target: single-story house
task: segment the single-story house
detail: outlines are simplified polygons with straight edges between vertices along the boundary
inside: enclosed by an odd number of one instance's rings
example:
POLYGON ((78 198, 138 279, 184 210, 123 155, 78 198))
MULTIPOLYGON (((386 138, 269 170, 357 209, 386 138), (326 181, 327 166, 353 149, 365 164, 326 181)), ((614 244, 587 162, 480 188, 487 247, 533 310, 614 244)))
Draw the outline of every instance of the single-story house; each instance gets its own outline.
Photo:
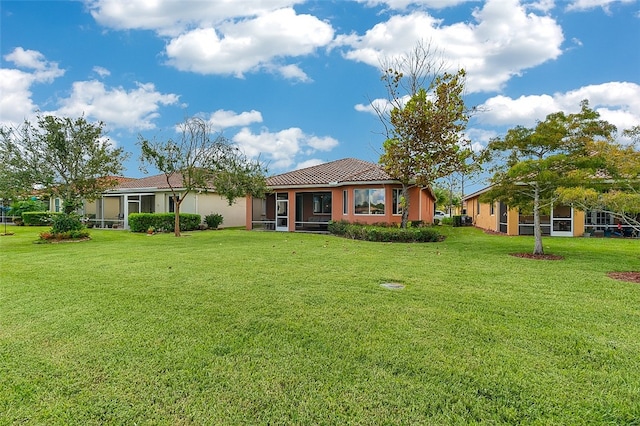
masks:
MULTIPOLYGON (((267 179, 267 185, 271 192, 261 199, 248 197, 246 204, 246 228, 282 231, 326 231, 328 222, 344 220, 352 222, 369 223, 400 223, 402 211, 400 202, 402 185, 386 173, 380 165, 353 158, 347 158, 272 176, 267 179)), ((435 197, 431 189, 426 187, 412 186, 410 190, 409 220, 432 223, 435 209, 435 197)))
MULTIPOLYGON (((81 212, 95 227, 129 229, 128 216, 132 213, 169 213, 174 212, 174 201, 172 192, 164 174, 140 178, 134 178, 116 177, 117 185, 103 193, 101 198, 91 202, 85 201, 81 212)), ((180 205, 180 213, 192 213, 201 215, 202 219, 207 215, 215 213, 222 215, 224 221, 221 227, 240 227, 245 225, 246 198, 239 198, 230 206, 227 199, 216 193, 214 189, 191 191, 180 205)), ((182 176, 174 173, 171 177, 171 185, 179 191, 183 190, 182 186, 182 176)), ((51 211, 60 211, 62 207, 62 201, 58 198, 52 198, 50 207, 51 211)))
MULTIPOLYGON (((472 220, 474 225, 480 228, 509 235, 534 235, 534 220, 532 212, 522 212, 514 208, 510 208, 502 202, 487 203, 480 200, 482 194, 486 193, 491 188, 488 187, 463 197, 463 207, 465 212, 472 220)), ((606 235, 618 232, 618 221, 609 213, 598 211, 582 211, 568 205, 553 205, 548 214, 541 215, 541 227, 543 235, 554 236, 583 236, 585 232, 606 235)), ((629 226, 621 224, 622 234, 626 236, 633 236, 633 229, 629 226)))

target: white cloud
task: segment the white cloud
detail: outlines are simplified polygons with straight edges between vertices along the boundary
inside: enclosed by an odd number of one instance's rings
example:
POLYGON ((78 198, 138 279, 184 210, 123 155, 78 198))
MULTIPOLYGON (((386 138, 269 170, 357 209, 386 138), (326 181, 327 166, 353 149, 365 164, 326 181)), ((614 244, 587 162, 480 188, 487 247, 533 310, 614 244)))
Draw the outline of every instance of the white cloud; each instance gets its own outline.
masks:
POLYGON ((297 164, 294 168, 296 170, 302 169, 319 165, 325 163, 325 161, 318 159, 311 159, 304 161, 297 164))
POLYGON ((20 124, 26 119, 28 119, 35 113, 36 107, 31 98, 32 94, 30 88, 34 81, 32 75, 16 69, 0 69, 0 93, 3 93, 0 97, 0 125, 14 127, 20 124))
POLYGON ((582 11, 600 7, 607 13, 610 13, 610 6, 617 3, 624 4, 628 4, 635 3, 637 0, 574 0, 567 6, 567 10, 571 10, 582 11))
POLYGON ((42 70, 46 68, 46 61, 43 54, 37 51, 29 50, 25 50, 21 47, 17 47, 12 53, 4 55, 4 59, 13 63, 18 67, 31 69, 38 70, 42 70))
POLYGON ((544 119, 549 113, 559 111, 559 106, 556 99, 549 95, 540 95, 522 96, 516 99, 500 95, 487 99, 484 103, 478 107, 479 112, 475 118, 481 123, 502 126, 520 125, 527 126, 533 126, 537 120, 544 119))
POLYGON ((11 53, 5 55, 4 58, 6 61, 11 62, 18 68, 33 70, 31 74, 32 81, 37 82, 51 82, 56 78, 64 75, 65 71, 60 69, 59 68, 56 62, 47 61, 41 52, 30 50, 25 50, 21 47, 19 47, 14 49, 11 53))
POLYGON ((299 154, 310 155, 317 151, 329 151, 339 144, 335 139, 328 137, 319 137, 312 135, 307 135, 299 128, 294 127, 273 133, 263 129, 259 134, 255 134, 248 128, 241 129, 232 139, 240 148, 245 154, 252 158, 260 157, 270 164, 270 168, 277 169, 289 169, 294 163, 295 158, 299 154))
POLYGON ((308 82, 311 80, 308 76, 300 67, 296 65, 291 64, 283 66, 279 67, 276 67, 277 71, 280 75, 286 79, 291 80, 297 80, 301 82, 308 82))
POLYGON ((138 83, 137 88, 129 91, 121 87, 115 88, 107 88, 101 81, 81 81, 73 83, 71 96, 60 101, 61 106, 54 114, 70 117, 83 115, 105 122, 108 128, 149 129, 155 128, 154 120, 159 116, 158 110, 160 105, 170 105, 178 103, 179 97, 174 94, 163 94, 157 91, 152 83, 143 84, 138 83))
POLYGON ((418 41, 429 41, 433 47, 442 51, 442 57, 451 68, 464 67, 467 71, 467 87, 469 92, 496 91, 512 77, 526 70, 558 57, 561 53, 560 47, 564 39, 561 27, 550 17, 528 12, 517 0, 489 0, 473 13, 475 23, 458 23, 447 25, 425 12, 419 11, 404 15, 395 15, 385 22, 376 25, 361 36, 352 34, 336 37, 335 45, 349 48, 344 55, 349 59, 366 63, 379 68, 380 58, 388 58, 403 54, 415 46, 418 41))
POLYGON ((20 124, 25 120, 32 119, 37 108, 32 99, 32 85, 39 83, 49 83, 62 75, 66 72, 59 68, 56 62, 47 61, 43 54, 37 51, 27 50, 19 47, 3 57, 7 62, 15 64, 16 68, 0 68, 0 114, 0 124, 8 126, 15 126, 20 124))
POLYGON ((538 10, 545 13, 555 8, 555 0, 539 0, 526 4, 527 8, 535 10, 538 10))
POLYGON ((223 110, 219 110, 212 113, 208 121, 214 129, 219 131, 228 128, 240 126, 247 126, 254 123, 260 123, 263 121, 262 114, 258 111, 252 110, 248 112, 243 112, 239 114, 233 111, 223 110))
POLYGON ((241 17, 248 17, 257 16, 276 9, 293 6, 305 0, 287 0, 213 1, 139 0, 84 0, 95 20, 102 25, 111 28, 121 30, 137 29, 152 30, 162 35, 169 36, 175 36, 189 29, 212 26, 224 21, 241 17))
POLYGON ((338 141, 333 138, 329 137, 321 137, 311 136, 307 138, 307 144, 315 150, 324 151, 329 151, 336 147, 339 144, 338 141))
POLYGON ((93 71, 101 77, 105 77, 110 75, 111 74, 109 70, 103 67, 98 66, 94 66, 93 69, 93 71))
POLYGON ((578 112, 582 100, 587 99, 591 107, 600 113, 601 117, 622 130, 640 124, 640 85, 629 82, 610 82, 597 85, 588 85, 572 91, 550 95, 538 95, 524 96, 514 99, 504 96, 498 96, 490 98, 478 107, 480 111, 476 117, 479 123, 488 125, 509 126, 521 125, 531 127, 539 120, 544 120, 548 114, 559 111, 570 113, 578 112))
POLYGON ((370 7, 385 6, 391 9, 399 10, 403 10, 412 5, 419 6, 423 6, 429 8, 440 9, 455 6, 470 1, 475 1, 473 0, 356 0, 360 3, 363 3, 370 7))
POLYGON ((309 78, 296 66, 286 65, 280 67, 279 61, 287 57, 294 57, 312 54, 318 48, 328 45, 333 38, 333 30, 330 25, 310 15, 298 15, 291 7, 265 13, 255 18, 235 22, 227 21, 215 28, 199 28, 185 33, 171 40, 166 47, 168 63, 180 70, 206 74, 231 74, 241 78, 247 72, 276 68, 284 76, 304 81, 309 78))
POLYGON ((471 142, 473 151, 477 152, 483 149, 487 145, 489 141, 500 135, 494 130, 490 130, 477 128, 469 128, 466 132, 467 136, 471 142))

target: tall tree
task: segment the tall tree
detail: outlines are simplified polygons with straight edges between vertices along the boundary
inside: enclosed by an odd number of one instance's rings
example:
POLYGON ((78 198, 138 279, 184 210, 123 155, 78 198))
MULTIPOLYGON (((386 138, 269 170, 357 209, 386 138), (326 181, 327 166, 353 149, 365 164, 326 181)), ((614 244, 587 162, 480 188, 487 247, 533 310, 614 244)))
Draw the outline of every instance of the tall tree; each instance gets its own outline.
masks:
POLYGON ((103 122, 90 123, 83 117, 72 119, 47 115, 37 117, 37 124, 33 125, 27 121, 18 129, 5 127, 0 130, 0 150, 2 157, 2 176, 0 180, 0 191, 3 197, 11 198, 31 195, 36 187, 51 196, 62 198, 64 202, 64 211, 69 214, 81 206, 83 200, 93 200, 115 184, 108 176, 122 174, 123 164, 128 155, 123 149, 114 147, 103 134, 103 122))
POLYGON ((581 102, 581 108, 578 113, 570 114, 559 112, 550 114, 533 128, 518 126, 509 130, 504 137, 492 140, 487 147, 488 152, 497 165, 493 170, 492 188, 482 196, 488 202, 501 201, 510 207, 533 211, 534 221, 534 254, 544 254, 542 242, 541 209, 549 209, 558 198, 557 189, 561 187, 574 187, 580 184, 579 171, 584 175, 594 175, 603 165, 603 157, 591 154, 589 146, 597 141, 611 141, 616 129, 613 125, 600 119, 599 114, 590 108, 586 100, 581 102))
MULTIPOLYGON (((388 132, 388 139, 383 143, 384 152, 379 160, 383 168, 393 177, 402 183, 403 214, 401 226, 406 227, 410 202, 408 189, 413 185, 425 186, 432 185, 438 179, 449 175, 454 172, 463 170, 467 164, 467 159, 473 155, 469 140, 465 138, 463 133, 469 119, 469 112, 464 103, 463 96, 465 77, 465 70, 460 70, 455 74, 445 73, 436 77, 428 88, 419 88, 403 106, 395 106, 391 111, 388 132)), ((403 77, 400 72, 392 71, 396 77, 390 81, 398 81, 403 77)))
POLYGON ((595 174, 587 175, 582 171, 574 172, 575 178, 582 183, 574 187, 562 187, 557 190, 560 201, 566 204, 570 203, 582 210, 596 210, 608 213, 622 223, 627 225, 634 229, 636 233, 640 234, 640 151, 638 147, 640 143, 640 126, 625 130, 623 134, 631 138, 631 143, 624 145, 620 143, 607 141, 600 141, 588 144, 589 155, 601 158, 601 167, 595 174))
POLYGON ((220 134, 215 135, 208 123, 200 118, 193 117, 180 124, 181 136, 177 141, 172 139, 165 141, 150 141, 140 136, 138 143, 141 149, 141 169, 146 172, 149 164, 164 174, 173 197, 175 214, 174 231, 175 236, 180 236, 180 206, 189 193, 196 190, 206 191, 213 189, 228 200, 231 205, 235 199, 250 194, 257 197, 262 197, 266 191, 265 168, 257 161, 250 161, 229 141, 220 134), (176 184, 172 176, 180 176, 180 183, 176 184))

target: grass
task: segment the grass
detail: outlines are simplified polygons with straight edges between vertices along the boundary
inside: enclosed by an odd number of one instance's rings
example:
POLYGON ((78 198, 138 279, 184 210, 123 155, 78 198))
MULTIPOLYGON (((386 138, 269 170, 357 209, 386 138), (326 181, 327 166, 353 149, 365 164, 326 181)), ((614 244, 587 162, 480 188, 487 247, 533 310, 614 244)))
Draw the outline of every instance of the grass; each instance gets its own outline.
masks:
POLYGON ((532 238, 486 235, 474 229, 442 227, 448 238, 442 243, 410 244, 370 243, 320 235, 223 230, 191 233, 179 239, 169 234, 150 235, 93 229, 91 242, 33 245, 41 228, 20 228, 11 236, 0 237, 0 423, 61 425, 136 424, 356 424, 360 425, 449 424, 640 424, 640 285, 607 279, 607 271, 640 270, 640 240, 545 238, 545 251, 566 257, 561 261, 540 261, 511 257, 507 253, 533 250, 532 238), (404 290, 387 290, 379 284, 398 281, 404 290))

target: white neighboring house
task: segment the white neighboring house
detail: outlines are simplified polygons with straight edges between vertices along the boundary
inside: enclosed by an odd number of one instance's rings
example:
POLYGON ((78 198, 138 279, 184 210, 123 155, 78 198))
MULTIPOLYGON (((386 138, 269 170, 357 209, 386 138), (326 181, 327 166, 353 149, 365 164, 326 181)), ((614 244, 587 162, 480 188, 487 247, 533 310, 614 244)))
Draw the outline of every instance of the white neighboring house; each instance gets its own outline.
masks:
MULTIPOLYGON (((81 213, 94 227, 129 229, 128 216, 133 213, 173 213, 175 205, 172 192, 164 174, 141 178, 113 177, 118 182, 117 186, 104 192, 101 198, 94 201, 85 201, 81 213)), ((246 203, 246 197, 237 198, 233 204, 229 205, 227 199, 216 193, 214 188, 209 188, 197 191, 191 191, 180 205, 180 213, 188 213, 199 214, 203 222, 206 215, 217 213, 223 216, 223 222, 221 227, 237 227, 245 225, 246 203)), ((58 198, 51 198, 50 205, 50 211, 62 211, 62 201, 58 198)), ((176 174, 171 177, 171 183, 174 188, 181 191, 182 175, 176 174)))

